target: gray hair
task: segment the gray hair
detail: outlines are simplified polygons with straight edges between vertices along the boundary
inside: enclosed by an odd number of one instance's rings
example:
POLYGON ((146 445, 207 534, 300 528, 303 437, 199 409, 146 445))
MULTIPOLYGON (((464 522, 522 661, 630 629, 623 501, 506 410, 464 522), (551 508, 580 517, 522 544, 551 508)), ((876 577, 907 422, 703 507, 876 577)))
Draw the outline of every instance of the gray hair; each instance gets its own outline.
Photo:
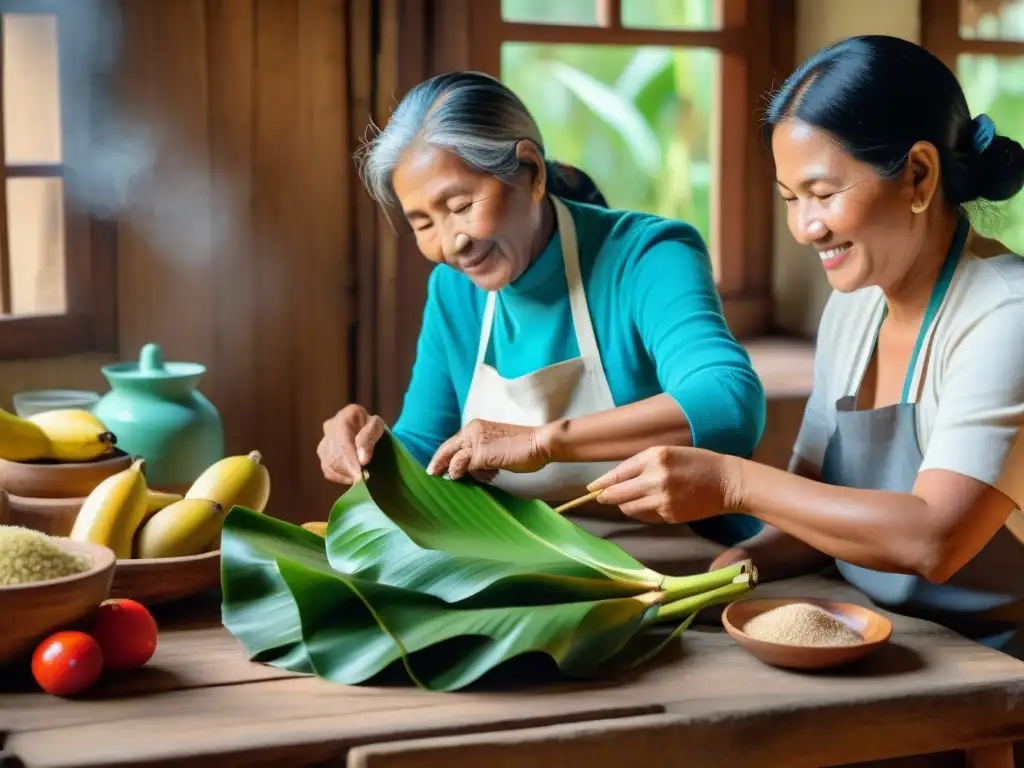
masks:
MULTIPOLYGON (((417 85, 399 103, 385 127, 364 146, 359 154, 361 177, 371 197, 379 202, 394 206, 398 204, 391 178, 403 152, 416 140, 451 151, 470 167, 507 183, 511 183, 522 166, 516 151, 518 144, 525 140, 533 142, 544 158, 545 150, 539 128, 523 102, 500 81, 488 75, 474 72, 457 72, 434 77, 417 85)), ((549 179, 548 187, 551 192, 582 202, 605 203, 591 180, 578 170, 545 161, 549 179)))

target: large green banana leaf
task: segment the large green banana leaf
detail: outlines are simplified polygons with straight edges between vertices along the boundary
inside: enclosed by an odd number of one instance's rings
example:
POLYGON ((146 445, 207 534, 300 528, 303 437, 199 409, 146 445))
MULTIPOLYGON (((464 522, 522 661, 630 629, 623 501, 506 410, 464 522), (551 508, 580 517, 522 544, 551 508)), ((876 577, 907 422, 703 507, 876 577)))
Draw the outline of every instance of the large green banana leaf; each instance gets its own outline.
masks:
MULTIPOLYGON (((540 557, 522 562, 494 558, 485 538, 481 543, 478 557, 425 548, 417 544, 374 502, 368 485, 360 483, 344 495, 333 508, 327 530, 327 556, 333 568, 344 573, 392 586, 407 588, 433 595, 452 603, 464 602, 476 605, 522 605, 636 595, 651 591, 654 586, 649 583, 612 578, 593 567, 556 549, 545 547, 536 552, 540 557)), ((472 514, 466 506, 450 506, 453 518, 463 510, 465 515, 472 514)), ((395 516, 407 524, 415 518, 400 513, 395 516)), ((487 511, 497 517, 509 513, 487 511)), ((445 546, 444 540, 436 540, 436 546, 445 546)), ((448 485, 456 485, 450 481, 439 480, 448 485)))
MULTIPOLYGON (((520 572, 556 573, 577 578, 624 581, 640 592, 661 586, 665 577, 638 562, 613 543, 587 533, 540 501, 519 499, 496 488, 484 487, 472 481, 454 481, 429 475, 396 438, 387 432, 377 444, 364 481, 345 494, 336 504, 330 519, 348 514, 354 507, 364 507, 369 500, 417 546, 453 555, 508 563, 520 572)), ((347 571, 350 556, 358 560, 359 555, 344 555, 335 548, 331 557, 334 566, 347 571)), ((369 554, 371 560, 376 561, 377 553, 369 554)), ((379 516, 373 526, 379 526, 379 516)))
POLYGON ((431 477, 388 432, 378 444, 366 476, 338 500, 331 512, 326 540, 302 528, 236 506, 228 515, 222 536, 223 624, 241 641, 254 660, 344 683, 362 683, 399 664, 417 685, 439 690, 460 689, 506 661, 531 653, 547 654, 570 677, 612 674, 647 660, 687 626, 702 606, 734 599, 751 589, 755 575, 739 565, 708 574, 668 578, 643 566, 612 543, 592 536, 539 501, 524 500, 474 483, 431 477), (643 631, 660 621, 676 627, 667 638, 643 631))
POLYGON ((676 610, 669 619, 684 619, 669 637, 643 643, 639 633, 660 619, 655 592, 640 596, 480 608, 454 605, 427 593, 336 571, 328 560, 324 540, 302 528, 236 506, 227 516, 222 541, 223 622, 256 660, 297 671, 310 671, 325 679, 350 684, 367 682, 393 665, 402 664, 415 685, 448 692, 468 685, 502 663, 527 653, 545 653, 570 677, 587 677, 624 670, 655 655, 705 605, 740 596, 749 585, 731 584, 690 598, 686 610, 676 610))

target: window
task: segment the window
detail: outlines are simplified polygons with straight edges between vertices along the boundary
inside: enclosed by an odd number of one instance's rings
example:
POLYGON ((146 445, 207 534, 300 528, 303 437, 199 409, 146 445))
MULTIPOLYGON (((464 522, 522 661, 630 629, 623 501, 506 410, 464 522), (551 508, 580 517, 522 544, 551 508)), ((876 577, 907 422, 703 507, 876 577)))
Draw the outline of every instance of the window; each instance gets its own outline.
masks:
POLYGON ((472 8, 470 66, 500 76, 524 101, 539 124, 549 156, 580 167, 594 179, 612 205, 683 220, 695 226, 707 241, 729 321, 738 337, 763 333, 768 327, 772 245, 772 168, 758 135, 759 115, 768 92, 792 70, 793 3, 752 0, 481 0, 472 8))
MULTIPOLYGON (((963 87, 973 114, 987 113, 994 120, 998 132, 1024 143, 1024 0, 921 0, 922 44, 945 61, 956 73, 963 87)), ((979 233, 999 240, 1016 253, 1024 255, 1024 193, 989 213, 985 211, 975 223, 979 233)))
POLYGON ((74 91, 80 105, 75 110, 63 110, 68 63, 60 54, 61 19, 50 2, 17 3, 5 0, 0 6, 0 144, 0 359, 52 356, 113 347, 113 281, 109 231, 89 222, 69 204, 66 186, 66 134, 69 124, 77 131, 76 138, 83 135, 85 110, 81 89, 74 91))

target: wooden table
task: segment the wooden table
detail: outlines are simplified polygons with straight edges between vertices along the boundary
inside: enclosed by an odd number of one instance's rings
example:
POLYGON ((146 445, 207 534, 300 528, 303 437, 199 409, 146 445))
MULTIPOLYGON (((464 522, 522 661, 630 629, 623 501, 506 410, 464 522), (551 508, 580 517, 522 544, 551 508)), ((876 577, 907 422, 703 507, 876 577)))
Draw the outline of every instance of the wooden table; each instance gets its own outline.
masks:
MULTIPOLYGON (((64 700, 32 692, 0 694, 0 764, 31 767, 153 765, 329 765, 371 768, 441 766, 630 768, 678 765, 813 768, 906 755, 997 745, 975 753, 978 760, 1006 758, 1008 742, 1024 738, 1024 664, 925 622, 896 617, 893 643, 857 666, 840 672, 805 674, 771 669, 744 653, 717 625, 694 627, 668 655, 628 678, 593 685, 513 683, 472 692, 436 694, 405 687, 346 687, 249 663, 237 642, 219 626, 216 600, 197 601, 157 615, 163 628, 157 654, 146 669, 107 681, 89 698, 64 700)), ((865 598, 849 586, 819 576, 760 586, 759 595, 795 594, 831 597, 865 603, 865 598)))

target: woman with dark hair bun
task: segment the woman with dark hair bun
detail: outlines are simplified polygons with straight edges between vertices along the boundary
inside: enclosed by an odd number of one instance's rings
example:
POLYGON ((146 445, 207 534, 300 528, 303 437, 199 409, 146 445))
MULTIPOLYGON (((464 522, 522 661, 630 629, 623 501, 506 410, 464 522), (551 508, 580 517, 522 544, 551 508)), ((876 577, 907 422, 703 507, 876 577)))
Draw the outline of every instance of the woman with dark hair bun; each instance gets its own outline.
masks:
POLYGON ((788 473, 747 461, 687 448, 657 448, 633 457, 591 486, 603 490, 600 499, 643 521, 686 522, 714 517, 724 509, 742 511, 767 523, 763 531, 715 560, 715 567, 750 556, 766 578, 792 575, 835 562, 844 577, 886 608, 931 619, 1018 658, 1024 658, 1024 444, 1020 438, 1024 415, 1024 259, 980 242, 967 217, 973 203, 1008 200, 1024 188, 1024 147, 1000 133, 988 115, 972 116, 956 76, 934 56, 913 43, 883 35, 846 39, 815 54, 790 76, 769 104, 765 128, 793 238, 816 249, 834 290, 820 320, 813 386, 788 473))
MULTIPOLYGON (((413 374, 393 435, 432 473, 458 479, 470 474, 516 495, 562 503, 585 493, 586 485, 634 452, 655 444, 687 445, 737 455, 751 455, 763 432, 766 398, 746 352, 727 329, 705 245, 692 225, 645 214, 611 209, 593 181, 582 171, 550 160, 535 121, 519 98, 495 78, 470 71, 434 77, 412 89, 362 154, 362 174, 370 195, 408 221, 422 255, 439 266, 432 271, 413 374)), ((357 482, 384 428, 381 419, 354 403, 326 421, 318 453, 325 478, 341 484, 357 482)), ((695 525, 696 532, 722 543, 737 543, 761 528, 759 521, 734 515, 695 525)))

